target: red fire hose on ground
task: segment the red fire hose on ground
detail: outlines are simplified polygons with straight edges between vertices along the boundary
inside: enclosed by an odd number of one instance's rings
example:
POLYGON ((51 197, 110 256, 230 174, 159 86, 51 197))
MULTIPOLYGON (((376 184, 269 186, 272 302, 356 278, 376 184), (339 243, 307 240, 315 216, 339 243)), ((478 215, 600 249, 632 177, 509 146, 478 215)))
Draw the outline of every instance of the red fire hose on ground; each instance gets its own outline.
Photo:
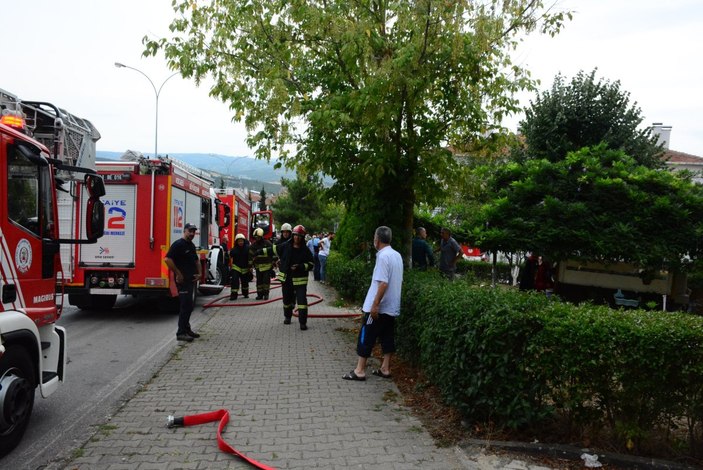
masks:
POLYGON ((199 414, 180 417, 168 416, 167 423, 167 427, 171 428, 178 426, 193 426, 212 422, 220 420, 217 430, 217 437, 218 447, 221 451, 232 454, 256 468, 264 470, 274 470, 276 469, 250 458, 238 451, 223 439, 222 432, 229 421, 229 410, 221 409, 216 411, 199 414))
MULTIPOLYGON (((229 421, 229 410, 221 409, 216 411, 199 414, 180 417, 168 416, 167 427, 188 426, 198 425, 220 420, 217 431, 217 437, 218 447, 221 451, 232 454, 256 468, 264 470, 275 470, 275 468, 268 466, 246 456, 227 443, 222 437, 222 432, 229 421)), ((282 296, 266 300, 250 302, 220 302, 229 298, 229 295, 225 295, 203 305, 203 309, 214 307, 245 307, 261 305, 281 300, 282 296)), ((351 318, 361 316, 361 313, 323 313, 319 314, 308 314, 308 318, 351 318)), ((308 304, 309 307, 323 302, 323 298, 316 294, 307 294, 307 297, 315 298, 316 300, 308 304)), ((297 309, 292 315, 298 316, 297 309)), ((280 287, 280 284, 272 287, 275 288, 280 287)))
MULTIPOLYGON (((223 302, 222 301, 230 298, 227 294, 219 297, 214 300, 203 305, 203 309, 214 307, 247 307, 261 305, 281 300, 283 297, 277 297, 266 300, 255 301, 251 302, 235 302, 231 301, 223 302)), ((360 313, 321 313, 317 314, 313 313, 309 313, 307 318, 353 318, 363 315, 360 313)), ((306 297, 318 299, 308 304, 308 307, 321 303, 324 299, 320 296, 316 294, 312 294, 308 293, 306 297)), ((280 284, 272 287, 272 289, 280 287, 280 284)), ((292 315, 297 316, 297 308, 292 315)))

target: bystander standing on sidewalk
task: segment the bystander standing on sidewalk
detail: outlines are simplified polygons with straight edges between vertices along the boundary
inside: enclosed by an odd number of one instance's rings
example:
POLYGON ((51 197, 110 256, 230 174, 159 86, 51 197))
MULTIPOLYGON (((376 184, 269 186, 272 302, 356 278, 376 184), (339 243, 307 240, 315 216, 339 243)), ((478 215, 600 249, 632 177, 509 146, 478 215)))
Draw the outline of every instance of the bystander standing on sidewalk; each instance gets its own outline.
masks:
POLYGON ((550 263, 544 260, 543 256, 538 256, 535 268, 534 288, 539 292, 544 292, 548 298, 552 295, 554 286, 552 267, 550 263))
POLYGON ((183 236, 171 245, 164 259, 165 264, 174 274, 179 296, 179 312, 178 327, 176 335, 177 340, 190 342, 201 336, 191 330, 190 319, 194 304, 194 291, 197 280, 201 278, 201 268, 196 248, 192 241, 198 228, 194 224, 186 223, 183 230, 183 236))
POLYGON ((330 253, 331 245, 332 241, 334 237, 334 233, 330 232, 326 237, 320 239, 319 244, 319 250, 318 257, 320 265, 320 281, 324 283, 326 280, 326 267, 327 259, 330 253))
POLYGON ((318 255, 319 253, 319 243, 320 239, 317 234, 312 234, 311 239, 307 243, 307 248, 311 251, 314 260, 313 277, 315 281, 320 281, 320 264, 318 255))
POLYGON ((433 253, 426 239, 427 236, 426 229, 422 227, 418 227, 416 230, 416 236, 412 241, 412 263, 413 267, 423 271, 427 270, 428 266, 434 266, 435 261, 433 253))
POLYGON ((381 226, 376 229, 374 237, 374 248, 378 251, 370 286, 363 305, 364 318, 357 342, 357 352, 358 358, 356 368, 343 376, 344 380, 362 381, 366 380, 366 366, 376 340, 380 340, 383 356, 382 364, 379 369, 373 370, 371 374, 384 378, 391 378, 390 364, 391 356, 395 351, 394 332, 395 319, 400 313, 401 294, 403 277, 403 261, 401 255, 390 246, 392 235, 391 229, 385 226, 381 226))
POLYGON ((454 280, 456 273, 456 264, 463 254, 461 247, 455 239, 451 235, 451 231, 447 228, 442 228, 440 233, 441 237, 440 248, 440 254, 439 269, 443 276, 450 280, 454 280))

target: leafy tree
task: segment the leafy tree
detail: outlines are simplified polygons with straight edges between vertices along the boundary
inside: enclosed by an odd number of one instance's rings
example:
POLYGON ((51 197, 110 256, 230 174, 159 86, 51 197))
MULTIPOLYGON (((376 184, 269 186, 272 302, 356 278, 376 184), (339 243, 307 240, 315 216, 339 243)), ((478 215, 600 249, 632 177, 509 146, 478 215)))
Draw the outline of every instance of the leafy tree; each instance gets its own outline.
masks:
POLYGON ((304 179, 299 176, 295 179, 284 179, 280 181, 287 191, 278 196, 275 206, 276 218, 282 222, 287 222, 294 226, 301 223, 308 232, 329 231, 334 229, 341 216, 341 207, 330 203, 320 178, 311 176, 304 179))
POLYGON ((265 211, 267 210, 267 206, 266 202, 267 194, 264 187, 262 186, 260 193, 259 210, 261 211, 265 211))
POLYGON ((631 262, 643 267, 660 267, 665 263, 676 265, 685 256, 695 258, 701 254, 700 238, 703 233, 703 187, 692 182, 691 176, 644 167, 620 150, 612 150, 603 144, 570 153, 565 159, 554 162, 544 159, 509 164, 498 170, 490 182, 498 196, 482 209, 481 218, 486 222, 473 232, 481 247, 511 252, 531 250, 543 253, 555 260, 574 258, 590 260, 631 262))
POLYGON ((595 78, 595 70, 587 75, 581 70, 568 84, 563 76, 557 74, 551 89, 540 94, 526 111, 525 119, 520 123, 519 130, 525 138, 527 158, 546 159, 553 162, 564 159, 569 152, 576 151, 584 147, 597 145, 603 142, 613 149, 618 149, 631 156, 639 163, 652 168, 662 168, 665 164, 661 157, 663 149, 649 128, 644 129, 640 128, 643 118, 636 103, 630 104, 630 94, 622 90, 619 81, 612 82, 595 78))
POLYGON ((215 82, 209 93, 230 105, 236 120, 244 120, 249 133, 247 142, 262 159, 278 154, 285 167, 304 169, 308 175, 321 172, 334 178, 341 201, 364 210, 380 206, 376 201, 362 201, 361 197, 383 201, 381 212, 365 212, 365 224, 372 228, 381 223, 391 226, 409 256, 414 204, 440 196, 447 187, 444 182, 457 169, 446 143, 462 143, 486 132, 519 107, 514 92, 534 86, 528 72, 511 61, 510 53, 524 34, 537 30, 554 35, 571 13, 545 8, 542 0, 439 1, 435 0, 215 0, 201 4, 188 0, 174 0, 173 7, 178 16, 171 24, 172 37, 153 40, 145 38, 146 56, 163 50, 170 67, 198 81, 209 75, 215 82))

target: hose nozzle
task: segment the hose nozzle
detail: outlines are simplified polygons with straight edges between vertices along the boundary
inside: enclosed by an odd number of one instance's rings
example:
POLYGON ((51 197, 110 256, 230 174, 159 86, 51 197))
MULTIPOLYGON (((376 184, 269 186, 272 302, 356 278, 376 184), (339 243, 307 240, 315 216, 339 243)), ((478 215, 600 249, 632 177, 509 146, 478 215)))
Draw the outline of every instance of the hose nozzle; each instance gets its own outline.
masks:
POLYGON ((185 420, 181 417, 178 418, 173 416, 174 415, 169 415, 167 418, 167 425, 166 423, 167 428, 172 428, 178 426, 183 426, 183 421, 185 420))

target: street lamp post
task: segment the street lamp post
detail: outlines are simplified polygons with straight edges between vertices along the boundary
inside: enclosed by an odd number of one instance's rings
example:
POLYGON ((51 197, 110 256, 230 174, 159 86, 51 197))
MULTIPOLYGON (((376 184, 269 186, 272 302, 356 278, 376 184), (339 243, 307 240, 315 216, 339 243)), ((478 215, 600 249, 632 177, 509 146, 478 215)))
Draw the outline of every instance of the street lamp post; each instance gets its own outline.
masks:
POLYGON ((135 71, 141 74, 148 80, 152 87, 155 93, 155 144, 154 158, 158 158, 158 125, 159 103, 159 99, 160 93, 162 89, 166 82, 180 73, 176 72, 168 77, 163 81, 157 91, 156 87, 153 82, 145 73, 138 69, 115 61, 114 65, 118 68, 127 68, 135 71))

